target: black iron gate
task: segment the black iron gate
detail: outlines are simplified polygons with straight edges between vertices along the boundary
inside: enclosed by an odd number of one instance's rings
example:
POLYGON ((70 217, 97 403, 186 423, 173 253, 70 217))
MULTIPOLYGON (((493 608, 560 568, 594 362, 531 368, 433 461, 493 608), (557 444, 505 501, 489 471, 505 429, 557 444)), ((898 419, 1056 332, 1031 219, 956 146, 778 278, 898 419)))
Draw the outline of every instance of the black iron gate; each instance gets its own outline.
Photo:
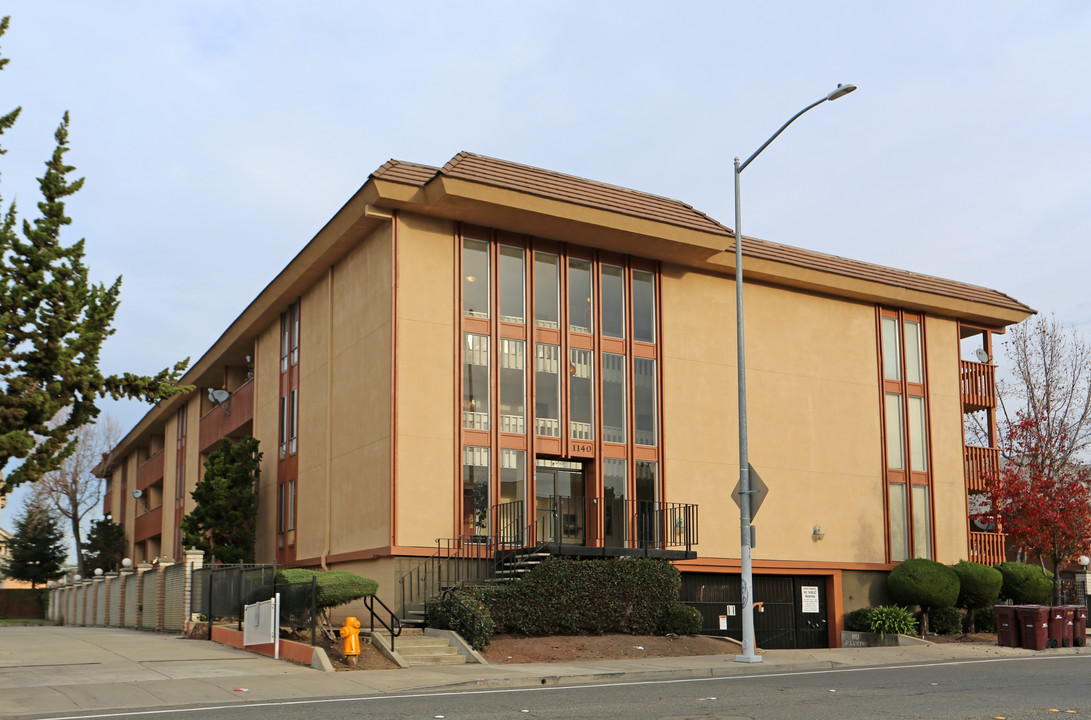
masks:
MULTIPOLYGON (((826 576, 754 575, 754 594, 756 602, 762 604, 755 607, 755 634, 758 647, 766 649, 819 648, 829 647, 828 616, 826 597, 826 576)), ((682 573, 681 601, 699 610, 703 620, 702 634, 725 636, 741 641, 741 581, 738 575, 707 573, 682 573)))

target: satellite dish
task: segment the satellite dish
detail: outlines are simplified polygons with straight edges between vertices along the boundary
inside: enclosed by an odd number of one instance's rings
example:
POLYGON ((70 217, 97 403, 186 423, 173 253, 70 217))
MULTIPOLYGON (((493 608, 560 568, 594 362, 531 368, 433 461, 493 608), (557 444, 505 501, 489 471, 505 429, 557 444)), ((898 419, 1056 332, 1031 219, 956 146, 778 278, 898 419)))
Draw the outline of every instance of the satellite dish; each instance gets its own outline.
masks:
POLYGON ((980 362, 985 363, 989 362, 990 358, 988 353, 982 348, 978 348, 976 351, 977 358, 980 362))
POLYGON ((135 499, 139 499, 143 495, 142 490, 138 489, 135 489, 131 492, 131 496, 135 499))
POLYGON ((228 391, 221 389, 211 389, 210 387, 208 395, 210 401, 214 404, 218 405, 226 401, 230 397, 230 393, 228 391))

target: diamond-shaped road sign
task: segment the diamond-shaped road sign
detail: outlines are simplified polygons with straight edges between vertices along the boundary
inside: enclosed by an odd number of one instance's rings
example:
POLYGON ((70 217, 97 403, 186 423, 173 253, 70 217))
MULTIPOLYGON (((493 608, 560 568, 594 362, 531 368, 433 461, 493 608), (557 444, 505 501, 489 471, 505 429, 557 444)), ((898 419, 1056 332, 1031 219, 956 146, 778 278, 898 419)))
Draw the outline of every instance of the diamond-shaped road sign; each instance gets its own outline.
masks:
MULTIPOLYGON (((751 521, 755 517, 761 504, 768 492, 768 488, 762 480, 752 465, 748 465, 749 469, 750 503, 750 515, 751 521)), ((737 482, 732 492, 732 497, 736 504, 741 507, 741 478, 737 482)))

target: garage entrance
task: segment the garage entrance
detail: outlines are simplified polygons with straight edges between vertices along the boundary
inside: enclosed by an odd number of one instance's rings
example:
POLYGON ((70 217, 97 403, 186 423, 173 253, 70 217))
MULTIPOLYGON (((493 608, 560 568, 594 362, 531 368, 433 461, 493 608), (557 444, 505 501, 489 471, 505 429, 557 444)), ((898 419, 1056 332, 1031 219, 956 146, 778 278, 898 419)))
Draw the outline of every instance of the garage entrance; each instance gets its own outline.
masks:
MULTIPOLYGON (((757 646, 764 649, 829 648, 826 576, 754 575, 754 595, 757 602, 763 603, 761 612, 755 607, 754 620, 757 646)), ((741 641, 741 579, 739 575, 708 573, 682 573, 681 601, 699 610, 703 621, 702 634, 725 636, 741 641)))

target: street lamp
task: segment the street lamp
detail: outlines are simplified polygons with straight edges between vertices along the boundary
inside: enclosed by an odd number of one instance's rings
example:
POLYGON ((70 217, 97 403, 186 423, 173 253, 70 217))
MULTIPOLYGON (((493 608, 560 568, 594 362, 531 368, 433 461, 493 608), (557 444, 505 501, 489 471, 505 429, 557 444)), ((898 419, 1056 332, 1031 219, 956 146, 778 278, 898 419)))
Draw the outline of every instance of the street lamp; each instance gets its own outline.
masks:
POLYGON ((742 623, 743 639, 742 654, 735 657, 736 662, 758 663, 762 661, 762 657, 756 654, 753 609, 753 581, 751 547, 751 496, 748 451, 743 296, 741 209, 740 176, 743 170, 794 121, 806 112, 827 101, 833 101, 855 90, 857 86, 839 84, 836 89, 799 111, 786 122, 751 155, 741 165, 738 156, 734 160, 735 218, 735 271, 737 318, 737 345, 740 479, 739 484, 740 495, 742 623))

